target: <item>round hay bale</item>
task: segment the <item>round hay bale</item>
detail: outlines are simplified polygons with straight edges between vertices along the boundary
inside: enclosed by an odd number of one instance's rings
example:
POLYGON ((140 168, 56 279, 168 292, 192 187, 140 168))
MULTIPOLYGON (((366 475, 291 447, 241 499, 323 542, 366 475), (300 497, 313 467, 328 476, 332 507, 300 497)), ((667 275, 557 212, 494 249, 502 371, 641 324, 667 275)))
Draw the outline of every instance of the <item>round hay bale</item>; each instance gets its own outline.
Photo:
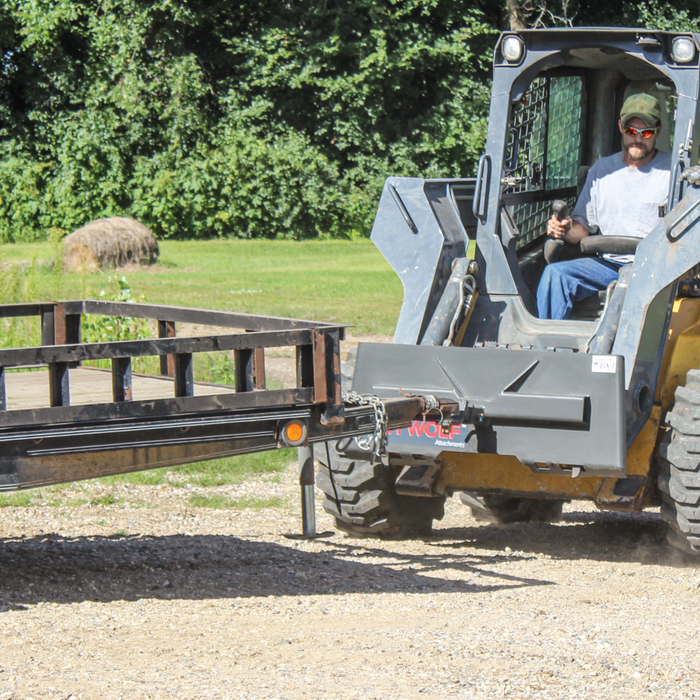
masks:
POLYGON ((159 254, 159 246, 151 231, 144 225, 135 220, 124 217, 110 217, 96 220, 78 229, 66 237, 63 242, 63 263, 65 268, 69 270, 81 269, 94 269, 106 267, 122 267, 129 264, 150 265, 157 261, 159 254))

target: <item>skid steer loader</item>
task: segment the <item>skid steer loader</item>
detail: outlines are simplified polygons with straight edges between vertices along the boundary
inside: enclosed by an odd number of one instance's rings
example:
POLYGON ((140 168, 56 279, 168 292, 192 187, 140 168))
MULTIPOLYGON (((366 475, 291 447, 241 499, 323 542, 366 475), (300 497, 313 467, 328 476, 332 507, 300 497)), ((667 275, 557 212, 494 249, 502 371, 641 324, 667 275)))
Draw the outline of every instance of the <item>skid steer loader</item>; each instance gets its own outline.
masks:
MULTIPOLYGON (((661 506, 671 545, 700 554, 700 190, 696 183, 700 35, 645 30, 601 28, 506 32, 497 41, 487 141, 475 179, 387 178, 371 237, 403 282, 404 297, 393 344, 360 344, 351 389, 383 397, 425 393, 458 401, 459 410, 451 425, 417 422, 389 434, 383 459, 373 458, 361 439, 343 439, 321 456, 318 483, 339 529, 355 535, 389 537, 426 535, 443 513, 445 497, 459 492, 474 511, 501 521, 557 519, 566 500, 590 499, 601 509, 632 511, 661 506), (621 149, 617 119, 626 96, 644 92, 655 96, 661 104, 664 129, 656 146, 671 153, 672 166, 668 199, 659 203, 658 224, 637 246, 633 263, 622 267, 618 282, 601 294, 579 303, 567 321, 538 319, 534 297, 545 262, 546 225, 556 201, 574 207, 587 168, 598 159, 621 149)), ((582 254, 629 251, 630 239, 591 235, 582 254)))

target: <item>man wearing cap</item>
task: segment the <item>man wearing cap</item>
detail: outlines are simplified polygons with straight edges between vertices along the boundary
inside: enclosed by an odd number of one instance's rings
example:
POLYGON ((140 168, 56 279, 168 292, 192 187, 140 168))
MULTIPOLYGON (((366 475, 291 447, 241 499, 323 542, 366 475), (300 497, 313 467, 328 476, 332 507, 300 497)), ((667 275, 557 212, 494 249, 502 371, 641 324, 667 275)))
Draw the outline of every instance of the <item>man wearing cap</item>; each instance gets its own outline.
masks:
MULTIPOLYGON (((574 245, 592 233, 643 238, 654 229, 659 220, 659 207, 667 200, 670 177, 671 155, 656 149, 656 140, 662 128, 659 102, 649 94, 637 94, 629 97, 623 105, 618 123, 622 140, 622 151, 600 159, 590 169, 583 189, 570 219, 559 221, 554 215, 548 222, 547 235, 574 245)), ((536 293, 539 318, 566 319, 575 302, 595 294, 617 279, 620 267, 634 260, 634 255, 605 254, 601 257, 585 257, 546 266, 536 293)))

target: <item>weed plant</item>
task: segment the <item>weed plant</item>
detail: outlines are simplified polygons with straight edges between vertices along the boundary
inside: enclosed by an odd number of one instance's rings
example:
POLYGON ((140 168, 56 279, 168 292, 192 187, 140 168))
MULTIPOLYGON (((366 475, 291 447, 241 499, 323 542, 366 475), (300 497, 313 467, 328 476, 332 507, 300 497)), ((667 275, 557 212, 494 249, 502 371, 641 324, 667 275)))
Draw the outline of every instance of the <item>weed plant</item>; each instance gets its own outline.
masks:
MULTIPOLYGON (((33 300, 36 295, 37 265, 33 258, 29 265, 13 264, 6 264, 0 267, 0 304, 15 304, 33 300)), ((0 347, 12 348, 40 345, 41 334, 39 321, 37 317, 0 318, 0 347)))

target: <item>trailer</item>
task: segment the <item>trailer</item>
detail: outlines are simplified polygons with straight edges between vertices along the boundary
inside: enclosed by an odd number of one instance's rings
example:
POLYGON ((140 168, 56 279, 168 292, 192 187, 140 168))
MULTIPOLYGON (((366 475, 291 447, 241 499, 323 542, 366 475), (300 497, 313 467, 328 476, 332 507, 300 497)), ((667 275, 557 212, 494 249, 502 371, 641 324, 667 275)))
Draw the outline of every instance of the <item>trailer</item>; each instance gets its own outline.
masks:
POLYGON ((305 535, 314 535, 312 445, 329 440, 366 435, 378 452, 387 430, 407 425, 419 416, 448 425, 458 405, 421 396, 402 396, 386 401, 342 393, 340 343, 346 330, 344 325, 228 312, 126 302, 82 300, 0 305, 0 324, 17 317, 35 317, 40 325, 41 345, 0 350, 0 492, 11 491, 287 447, 300 447, 301 479, 305 535), (90 314, 104 317, 146 319, 153 338, 82 343, 81 326, 90 314), (295 387, 267 388, 265 371, 266 350, 293 347, 296 370, 295 387), (232 365, 232 385, 195 382, 193 366, 198 353, 222 353, 232 365), (155 356, 158 373, 149 375, 132 371, 135 360, 155 356), (189 323, 207 333, 178 337, 177 327, 189 323))

